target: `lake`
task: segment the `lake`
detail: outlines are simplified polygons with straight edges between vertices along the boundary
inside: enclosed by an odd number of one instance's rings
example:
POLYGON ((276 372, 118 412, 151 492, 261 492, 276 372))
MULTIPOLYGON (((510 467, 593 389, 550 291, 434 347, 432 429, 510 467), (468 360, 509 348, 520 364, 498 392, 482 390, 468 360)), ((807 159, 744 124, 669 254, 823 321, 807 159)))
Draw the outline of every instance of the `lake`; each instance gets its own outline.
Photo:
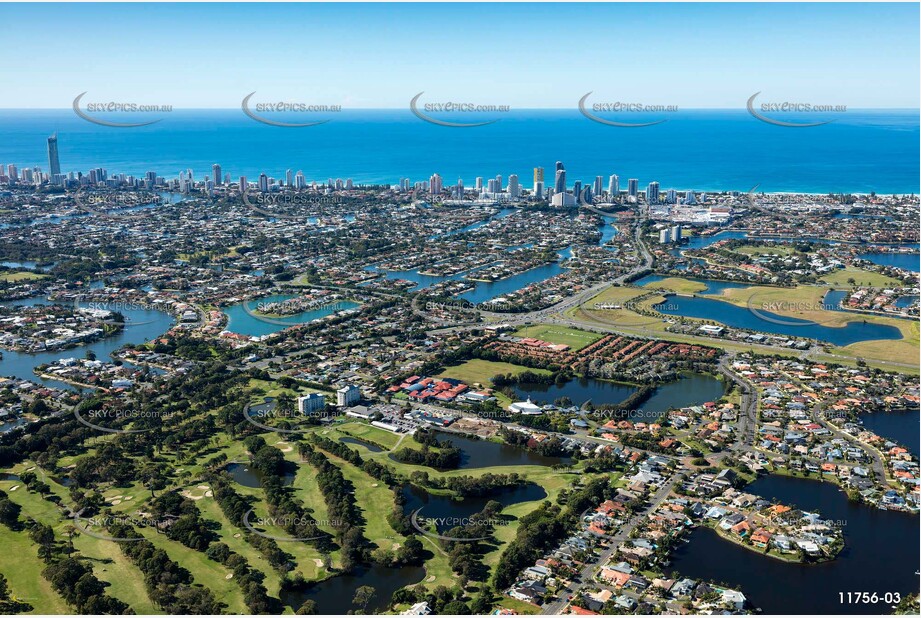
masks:
POLYGON ((225 308, 224 313, 230 318, 226 330, 239 334, 251 336, 262 336, 274 333, 294 325, 306 323, 329 316, 340 311, 357 308, 360 304, 349 301, 340 301, 324 304, 318 308, 282 317, 274 317, 263 319, 253 314, 259 306, 267 303, 280 302, 299 297, 296 295, 280 294, 262 298, 258 301, 248 301, 225 308))
POLYGON ((546 490, 534 483, 527 483, 516 487, 497 490, 485 496, 470 496, 457 500, 450 496, 431 494, 424 489, 414 485, 408 484, 403 487, 401 492, 404 499, 403 512, 409 516, 421 508, 420 517, 435 519, 437 531, 443 533, 452 528, 462 524, 463 520, 482 511, 488 502, 493 501, 499 502, 504 507, 520 503, 538 501, 547 497, 546 490))
POLYGON ((921 426, 921 417, 918 410, 887 412, 881 411, 870 414, 861 414, 860 418, 864 426, 878 435, 906 447, 917 457, 921 451, 921 426))
POLYGON ((894 267, 917 273, 921 270, 921 256, 917 253, 905 253, 888 252, 884 253, 862 253, 857 256, 862 259, 868 260, 878 265, 894 267))
POLYGON ((305 600, 311 599, 316 602, 318 614, 333 615, 342 615, 361 610, 358 606, 352 603, 356 590, 363 586, 372 586, 375 591, 367 607, 367 612, 377 612, 387 608, 393 593, 401 588, 414 585, 421 582, 425 576, 425 568, 416 566, 395 568, 373 565, 360 567, 351 573, 334 576, 303 590, 287 590, 280 593, 281 602, 296 612, 305 600))
POLYGON ((440 432, 438 436, 439 441, 450 440, 454 445, 462 450, 460 469, 474 469, 498 466, 522 466, 529 465, 550 466, 571 461, 568 457, 547 457, 520 447, 485 440, 481 440, 447 432, 440 432))
MULTIPOLYGON (((98 360, 111 361, 110 354, 129 343, 141 344, 160 336, 173 325, 174 319, 171 315, 157 310, 125 307, 126 303, 119 303, 118 309, 126 318, 125 327, 114 335, 89 344, 65 350, 58 350, 33 354, 6 350, 2 351, 3 357, 0 361, 0 376, 11 376, 63 389, 76 390, 73 386, 60 381, 43 379, 33 373, 33 367, 66 358, 85 358, 88 351, 94 352, 98 360)), ((14 301, 2 302, 8 306, 31 306, 54 303, 42 297, 35 297, 14 301)), ((93 307, 105 309, 106 304, 94 301, 93 307)), ((66 300, 60 304, 67 304, 66 300)))
POLYGON ((892 613, 887 604, 841 604, 839 592, 898 592, 904 595, 918 590, 919 540, 918 517, 904 513, 880 510, 848 500, 846 495, 831 483, 780 476, 762 477, 746 488, 748 492, 808 510, 818 510, 824 518, 844 522, 845 548, 834 561, 811 565, 793 564, 762 556, 720 538, 711 528, 699 527, 690 535, 690 543, 681 545, 672 557, 671 570, 680 576, 724 582, 742 590, 752 604, 769 614, 875 614, 892 613))
POLYGON ((871 340, 893 340, 902 339, 901 331, 894 326, 864 322, 859 318, 843 327, 829 327, 805 320, 777 315, 767 311, 758 310, 760 317, 745 307, 741 307, 728 302, 707 298, 670 295, 665 303, 653 307, 657 310, 668 315, 712 320, 733 328, 742 328, 761 332, 780 335, 812 338, 840 346, 844 346, 857 342, 871 340), (779 324, 770 320, 778 320, 779 324))
POLYGON ((548 263, 497 281, 487 282, 477 282, 475 288, 459 295, 460 298, 475 304, 482 303, 513 293, 531 284, 543 281, 562 273, 565 269, 560 265, 561 261, 568 259, 571 255, 571 247, 558 252, 559 261, 548 263))
POLYGON ((339 439, 339 441, 346 444, 355 445, 359 446, 373 453, 383 452, 385 450, 380 447, 374 444, 354 438, 350 437, 343 437, 339 439))
MULTIPOLYGON (((261 488, 264 477, 263 473, 250 464, 246 463, 231 463, 224 468, 232 477, 234 481, 246 487, 255 488, 261 488)), ((293 463, 285 462, 286 468, 282 480, 282 485, 289 485, 293 484, 297 470, 293 463)))
MULTIPOLYGON (((715 401, 722 397, 725 391, 725 383, 712 375, 696 373, 686 373, 678 380, 658 385, 652 395, 644 402, 638 404, 637 409, 627 411, 626 420, 652 422, 668 409, 698 405, 710 401, 715 401)), ((523 383, 513 387, 517 395, 523 399, 530 397, 535 404, 551 403, 558 398, 565 396, 570 398, 574 405, 581 406, 589 400, 595 405, 620 403, 639 389, 635 386, 591 378, 577 378, 561 385, 555 384, 523 383)))

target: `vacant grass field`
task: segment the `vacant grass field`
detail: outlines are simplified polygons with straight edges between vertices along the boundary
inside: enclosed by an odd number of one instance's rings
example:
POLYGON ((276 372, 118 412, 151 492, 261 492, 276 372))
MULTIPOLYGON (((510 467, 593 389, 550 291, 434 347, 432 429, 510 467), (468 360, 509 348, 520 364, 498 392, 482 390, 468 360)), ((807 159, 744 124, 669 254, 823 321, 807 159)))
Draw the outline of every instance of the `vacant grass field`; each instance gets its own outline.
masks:
POLYGON ((540 369, 531 369, 510 363, 489 361, 478 359, 472 359, 460 365, 446 368, 438 377, 444 377, 455 378, 462 381, 471 386, 479 384, 487 388, 491 387, 490 379, 497 374, 517 374, 527 370, 537 373, 549 374, 549 371, 540 369))
POLYGON ((528 337, 538 339, 556 344, 568 345, 574 350, 578 350, 600 339, 601 335, 596 334, 577 329, 567 328, 562 326, 541 324, 541 325, 529 326, 522 328, 514 334, 518 337, 528 337))
POLYGON ((675 291, 677 293, 691 294, 700 292, 706 289, 706 284, 700 282, 678 277, 670 277, 659 281, 646 283, 643 287, 650 289, 667 289, 675 291))
POLYGON ((11 282, 17 282, 27 280, 36 280, 48 277, 50 275, 22 271, 20 272, 8 272, 0 273, 0 281, 11 282))
POLYGON ((850 287, 849 279, 853 279, 858 286, 891 287, 898 287, 902 285, 899 280, 880 274, 853 267, 845 267, 847 268, 837 270, 822 276, 821 280, 829 285, 839 287, 850 287))
POLYGON ((772 255, 787 256, 799 253, 795 248, 789 245, 781 245, 779 244, 772 247, 749 245, 743 245, 735 249, 735 252, 747 255, 755 256, 772 255))

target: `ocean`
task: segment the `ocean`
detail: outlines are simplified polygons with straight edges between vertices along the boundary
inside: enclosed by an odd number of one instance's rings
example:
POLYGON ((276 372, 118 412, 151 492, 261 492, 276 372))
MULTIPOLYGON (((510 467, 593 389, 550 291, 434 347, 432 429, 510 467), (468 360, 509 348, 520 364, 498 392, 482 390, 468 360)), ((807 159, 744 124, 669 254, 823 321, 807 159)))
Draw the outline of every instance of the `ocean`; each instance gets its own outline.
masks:
MULTIPOLYGON (((469 188, 477 176, 516 175, 523 186, 531 188, 533 167, 545 167, 545 183, 552 186, 555 161, 564 161, 570 188, 576 179, 590 184, 597 175, 619 174, 622 189, 630 178, 639 178, 641 188, 654 179, 665 189, 723 190, 789 192, 919 193, 919 110, 856 110, 835 114, 831 124, 806 128, 781 127, 757 120, 745 110, 692 110, 661 114, 667 122, 642 128, 612 127, 588 120, 576 110, 520 110, 494 114, 495 124, 464 128, 438 126, 419 119, 407 110, 349 110, 327 114, 328 123, 313 127, 289 128, 265 125, 246 116, 241 110, 179 110, 158 114, 123 114, 105 119, 128 123, 161 117, 157 124, 133 128, 104 127, 81 119, 71 110, 0 110, 0 164, 47 168, 46 137, 57 131, 62 172, 84 171, 100 166, 112 173, 142 175, 151 169, 167 179, 190 167, 198 180, 209 174, 215 162, 236 181, 240 174, 254 180, 260 172, 282 179, 287 169, 302 170, 309 181, 351 177, 355 182, 396 184, 402 176, 418 182, 438 172, 449 186, 460 177, 469 188)), ((466 122, 483 119, 480 114, 468 115, 450 119, 466 122)), ((272 118, 292 122, 305 120, 295 116, 272 118)))

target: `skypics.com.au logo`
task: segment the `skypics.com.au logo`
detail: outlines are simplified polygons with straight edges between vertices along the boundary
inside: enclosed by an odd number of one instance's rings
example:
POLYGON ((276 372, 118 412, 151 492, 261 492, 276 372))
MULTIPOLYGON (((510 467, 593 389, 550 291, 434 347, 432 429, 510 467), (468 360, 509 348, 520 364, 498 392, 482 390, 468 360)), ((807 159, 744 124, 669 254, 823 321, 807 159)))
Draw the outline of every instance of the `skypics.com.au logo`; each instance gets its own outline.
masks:
POLYGON ((579 99, 578 108, 581 114, 594 122, 613 127, 638 128, 652 126, 664 123, 668 119, 662 118, 645 122, 627 122, 599 115, 599 113, 630 114, 628 115, 673 113, 678 111, 678 105, 646 104, 647 103, 617 101, 613 102, 600 102, 592 104, 590 110, 587 101, 594 92, 588 92, 579 99))
POLYGON ((96 190, 89 190, 82 187, 73 194, 75 205, 81 210, 89 214, 104 216, 120 215, 127 216, 137 216, 140 209, 155 208, 168 202, 164 197, 155 193, 134 191, 96 190))
POLYGON ((266 192, 246 188, 241 195, 241 200, 246 207, 254 212, 266 217, 274 219, 300 220, 311 219, 324 216, 324 208, 341 205, 343 201, 340 197, 322 195, 300 191, 266 192))
POLYGON ((119 325, 125 328, 139 326, 156 322, 156 319, 139 319, 132 316, 133 313, 156 311, 161 310, 157 306, 143 302, 131 300, 85 300, 85 295, 79 295, 74 298, 73 305, 73 311, 95 316, 102 324, 119 325), (122 315, 124 322, 116 319, 116 314, 122 315))
POLYGON ((165 420, 173 417, 175 413, 166 413, 156 410, 144 410, 132 408, 125 409, 105 407, 91 410, 82 410, 75 408, 73 414, 77 421, 86 426, 105 433, 118 434, 136 434, 149 432, 161 426, 165 420), (151 421, 155 426, 139 429, 125 429, 107 426, 99 423, 107 422, 111 423, 115 422, 123 424, 131 423, 136 421, 151 421))
POLYGON ((119 122, 105 118, 118 118, 137 117, 138 114, 159 114, 173 112, 173 105, 151 104, 111 100, 107 101, 92 101, 85 104, 86 110, 81 108, 83 97, 88 93, 85 91, 73 99, 72 108, 76 115, 82 119, 97 125, 118 128, 134 128, 147 126, 158 123, 163 118, 157 118, 139 122, 119 122))
POLYGON ((759 91, 749 97, 746 104, 747 111, 754 117, 763 122, 777 126, 792 128, 804 128, 821 126, 831 123, 833 119, 811 122, 805 122, 793 121, 791 115, 787 121, 774 117, 779 114, 798 114, 797 118, 817 113, 843 113, 847 111, 847 106, 839 104, 819 104, 797 101, 766 102, 756 105, 754 100, 762 93, 759 91), (769 116, 765 114, 774 114, 775 116, 769 116))
POLYGON ((421 91, 412 98, 409 105, 410 110, 415 116, 424 121, 438 126, 456 128, 469 128, 485 126, 498 122, 499 118, 475 122, 460 122, 431 115, 440 113, 449 114, 487 114, 506 113, 511 110, 510 106, 498 104, 484 104, 468 102, 454 102, 450 101, 444 102, 420 103, 419 101, 425 91, 421 91))
POLYGON ((303 434, 312 431, 314 426, 300 428, 290 426, 306 419, 316 421, 329 419, 335 416, 324 409, 302 412, 295 410, 280 410, 276 409, 253 412, 252 406, 248 404, 243 411, 244 419, 254 426, 263 430, 286 434, 303 434), (257 417, 264 420, 277 419, 289 426, 285 427, 276 427, 257 420, 257 417))
POLYGON ((437 533, 438 529, 455 529, 459 527, 475 526, 479 527, 486 526, 490 527, 510 525, 511 521, 495 518, 463 517, 426 517, 421 515, 422 507, 412 513, 410 517, 410 523, 417 532, 428 537, 451 542, 474 542, 491 539, 490 535, 471 537, 456 537, 437 533), (430 529, 434 528, 435 532, 430 529))
POLYGON ((82 509, 72 515, 74 526, 79 532, 98 539, 116 542, 133 542, 145 540, 143 536, 131 537, 114 537, 105 532, 110 526, 153 527, 159 529, 169 525, 179 517, 165 516, 161 519, 155 519, 148 517, 137 517, 129 515, 98 515, 87 517, 81 516, 86 509, 82 509))
POLYGON ((320 526, 330 527, 334 529, 339 528, 342 523, 338 520, 316 520, 312 518, 303 516, 297 517, 260 517, 254 515, 254 510, 250 509, 243 517, 242 522, 245 528, 254 534, 279 542, 304 542, 329 537, 328 533, 321 530, 320 526), (258 528, 275 527, 288 531, 293 530, 306 531, 305 535, 289 536, 272 535, 258 528))
POLYGON ((342 111, 342 105, 313 104, 295 101, 251 102, 252 97, 256 94, 256 90, 244 97, 241 103, 241 108, 245 115, 258 122, 275 127, 288 128, 303 128, 321 125, 330 122, 331 118, 306 122, 289 122, 278 119, 282 117, 288 117, 295 114, 321 114, 338 113, 342 111), (275 118, 271 118, 272 115, 280 115, 275 118))

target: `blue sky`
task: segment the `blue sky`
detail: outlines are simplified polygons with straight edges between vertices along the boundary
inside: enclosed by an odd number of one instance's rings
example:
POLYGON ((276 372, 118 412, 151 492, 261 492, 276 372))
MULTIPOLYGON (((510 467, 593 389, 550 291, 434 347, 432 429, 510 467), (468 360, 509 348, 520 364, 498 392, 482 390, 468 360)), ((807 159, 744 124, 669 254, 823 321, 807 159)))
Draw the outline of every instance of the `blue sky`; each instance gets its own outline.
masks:
POLYGON ((517 108, 570 108, 590 89, 594 100, 676 105, 682 108, 740 108, 752 93, 762 91, 764 100, 846 105, 850 108, 917 108, 919 104, 919 6, 915 4, 515 4, 0 4, 0 108, 67 108, 76 95, 88 90, 86 100, 170 104, 177 108, 237 108, 244 95, 257 90, 257 99, 340 105, 351 108, 405 108, 413 95, 425 90, 427 100, 501 104, 517 108))

